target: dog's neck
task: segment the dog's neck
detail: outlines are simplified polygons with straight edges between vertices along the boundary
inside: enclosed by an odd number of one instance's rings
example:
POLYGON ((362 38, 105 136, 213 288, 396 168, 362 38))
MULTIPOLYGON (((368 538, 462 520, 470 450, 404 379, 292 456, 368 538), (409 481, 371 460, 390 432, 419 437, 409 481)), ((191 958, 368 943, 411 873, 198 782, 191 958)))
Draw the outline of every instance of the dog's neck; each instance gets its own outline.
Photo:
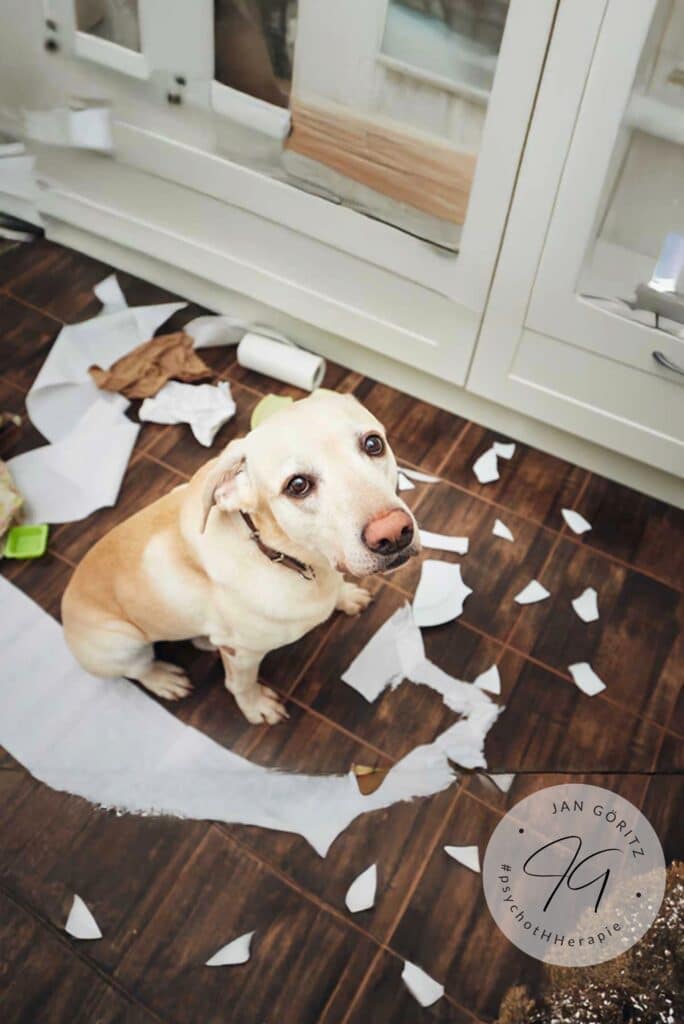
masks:
POLYGON ((264 540, 251 515, 241 510, 240 515, 250 533, 250 537, 263 555, 271 561, 298 573, 301 577, 307 580, 315 580, 316 574, 313 565, 268 544, 264 540))

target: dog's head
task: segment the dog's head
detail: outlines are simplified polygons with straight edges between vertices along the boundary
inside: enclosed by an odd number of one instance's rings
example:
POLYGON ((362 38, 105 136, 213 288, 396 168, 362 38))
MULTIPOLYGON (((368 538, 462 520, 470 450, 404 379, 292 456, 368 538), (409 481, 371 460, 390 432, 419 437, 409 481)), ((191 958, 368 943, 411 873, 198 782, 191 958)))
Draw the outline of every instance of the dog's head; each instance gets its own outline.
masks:
POLYGON ((204 523, 213 505, 225 511, 241 511, 266 517, 298 547, 322 556, 335 568, 357 577, 398 568, 421 549, 414 515, 397 495, 397 465, 381 424, 352 396, 320 391, 276 413, 245 437, 230 443, 207 474, 204 492, 204 523))

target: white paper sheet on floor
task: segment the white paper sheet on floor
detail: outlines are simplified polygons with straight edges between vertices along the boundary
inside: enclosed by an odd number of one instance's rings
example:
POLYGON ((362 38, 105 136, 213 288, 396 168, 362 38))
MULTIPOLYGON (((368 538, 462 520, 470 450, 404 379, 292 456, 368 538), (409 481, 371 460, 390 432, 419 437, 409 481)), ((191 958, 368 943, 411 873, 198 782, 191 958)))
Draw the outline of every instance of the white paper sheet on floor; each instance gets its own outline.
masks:
POLYGON ((154 397, 145 399, 140 408, 138 415, 141 420, 164 424, 188 423, 196 440, 206 447, 211 446, 219 429, 235 415, 236 407, 231 395, 230 385, 226 380, 215 385, 207 384, 186 384, 175 381, 168 381, 154 397))
POLYGON ((448 750, 450 759, 465 768, 486 767, 484 744, 488 731, 504 708, 493 703, 485 692, 472 684, 454 678, 426 658, 421 632, 415 622, 411 606, 407 604, 397 610, 372 637, 342 675, 342 679, 371 703, 388 687, 395 688, 405 680, 427 686, 439 693, 447 707, 464 716, 434 742, 448 750))
POLYGON ((98 316, 82 323, 62 327, 27 396, 26 405, 30 420, 51 443, 15 457, 8 464, 19 489, 25 498, 27 522, 58 523, 81 520, 99 507, 114 505, 140 426, 128 420, 124 413, 129 403, 123 396, 100 391, 87 370, 93 363, 106 368, 135 347, 151 338, 156 330, 176 311, 184 307, 186 303, 168 303, 150 306, 128 308, 115 276, 111 275, 94 288, 104 307, 98 316))
POLYGON ((38 779, 57 790, 80 796, 99 806, 140 814, 165 814, 178 817, 249 824, 302 835, 322 857, 335 839, 358 815, 410 799, 429 796, 448 788, 455 778, 448 761, 461 739, 453 732, 466 723, 459 722, 429 745, 419 746, 397 763, 374 794, 361 795, 353 773, 326 776, 285 773, 251 763, 178 720, 129 681, 96 679, 80 668, 69 651, 59 624, 7 580, 0 577, 0 647, 4 655, 0 686, 0 744, 38 779))

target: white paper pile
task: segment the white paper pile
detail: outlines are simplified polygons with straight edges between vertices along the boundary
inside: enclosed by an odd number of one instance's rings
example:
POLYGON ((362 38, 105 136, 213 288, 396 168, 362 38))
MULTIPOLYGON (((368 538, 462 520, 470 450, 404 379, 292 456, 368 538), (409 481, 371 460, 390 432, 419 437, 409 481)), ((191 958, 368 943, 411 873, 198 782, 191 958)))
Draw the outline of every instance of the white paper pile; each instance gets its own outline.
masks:
POLYGON ((391 768, 379 789, 365 796, 359 792, 354 773, 323 776, 282 772, 251 763, 175 718, 135 685, 123 679, 109 680, 93 677, 80 668, 66 646, 60 625, 10 583, 0 576, 0 648, 3 652, 3 670, 0 674, 0 744, 39 780, 55 789, 82 797, 99 806, 135 813, 248 824, 301 834, 322 857, 335 839, 357 816, 407 800, 430 796, 450 787, 455 777, 448 761, 462 749, 473 751, 475 766, 483 763, 480 750, 486 721, 499 712, 479 689, 469 688, 487 703, 475 706, 471 722, 458 722, 430 744, 417 747, 391 768))
POLYGON ((375 902, 377 883, 377 865, 373 864, 358 876, 350 886, 345 897, 346 906, 353 914, 372 908, 375 902))
POLYGON ((462 580, 460 565, 439 560, 425 560, 422 564, 420 580, 414 597, 413 611, 416 624, 420 627, 431 627, 451 621, 462 614, 464 601, 473 591, 462 580))
POLYGON ((231 396, 230 383, 221 381, 218 385, 204 384, 186 384, 169 380, 154 397, 145 399, 139 410, 140 420, 164 424, 188 423, 197 441, 207 447, 211 446, 219 429, 236 414, 236 405, 231 396))
POLYGON ((26 522, 59 523, 83 519, 97 508, 114 504, 140 427, 124 415, 129 402, 121 396, 99 390, 87 371, 92 364, 107 367, 140 344, 150 339, 159 326, 186 303, 170 303, 129 309, 113 274, 96 286, 96 293, 103 303, 103 311, 91 320, 63 327, 48 354, 27 396, 26 405, 30 420, 51 443, 15 457, 9 462, 10 472, 25 500, 26 522))
POLYGON ((249 961, 250 957, 250 949, 251 941, 256 931, 251 931, 238 937, 219 949, 206 963, 205 966, 225 966, 240 965, 249 961))
POLYGON ((409 605, 404 605, 395 612, 372 637, 342 675, 342 680, 371 702, 387 687, 395 688, 405 680, 429 687, 441 695, 446 706, 464 717, 434 741, 431 746, 446 753, 450 760, 466 768, 487 767, 484 755, 484 743, 489 730, 503 709, 495 704, 480 687, 454 678, 426 658, 421 634, 409 605))

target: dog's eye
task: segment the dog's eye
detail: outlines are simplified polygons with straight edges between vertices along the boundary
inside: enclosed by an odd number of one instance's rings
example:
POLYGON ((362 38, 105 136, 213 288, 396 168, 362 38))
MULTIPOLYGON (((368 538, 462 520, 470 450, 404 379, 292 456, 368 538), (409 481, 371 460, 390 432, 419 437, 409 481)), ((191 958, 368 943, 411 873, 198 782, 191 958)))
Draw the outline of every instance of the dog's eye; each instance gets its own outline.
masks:
POLYGON ((376 457, 382 455, 385 449, 385 443, 381 436, 377 434, 371 433, 363 437, 361 443, 363 451, 368 455, 372 457, 376 457))
POLYGON ((289 496, 299 498, 303 497, 310 493, 313 487, 313 482, 310 478, 300 475, 294 475, 287 483, 285 487, 285 491, 289 496))
POLYGON ((382 455, 385 449, 385 444, 383 439, 379 434, 371 433, 364 436, 361 442, 362 450, 368 455, 374 457, 382 455))

